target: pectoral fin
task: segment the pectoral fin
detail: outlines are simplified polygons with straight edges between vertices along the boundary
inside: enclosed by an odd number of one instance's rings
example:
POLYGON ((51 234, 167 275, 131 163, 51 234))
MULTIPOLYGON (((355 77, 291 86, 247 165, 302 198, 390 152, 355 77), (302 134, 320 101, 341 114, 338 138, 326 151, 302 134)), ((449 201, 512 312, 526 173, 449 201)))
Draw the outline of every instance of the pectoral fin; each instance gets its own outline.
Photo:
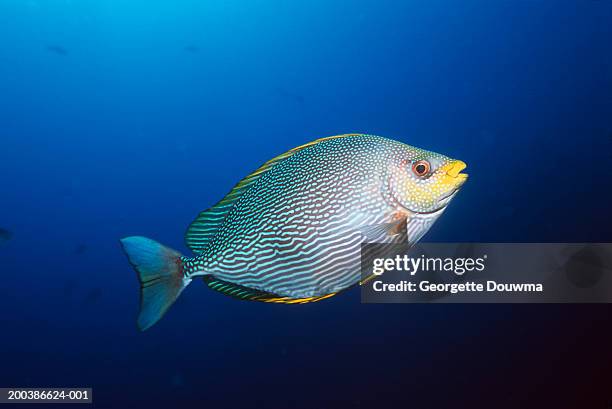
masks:
POLYGON ((360 230, 367 239, 368 242, 373 243, 380 242, 387 243, 391 242, 398 243, 404 243, 407 239, 407 217, 404 216, 389 222, 376 225, 363 226, 360 230))

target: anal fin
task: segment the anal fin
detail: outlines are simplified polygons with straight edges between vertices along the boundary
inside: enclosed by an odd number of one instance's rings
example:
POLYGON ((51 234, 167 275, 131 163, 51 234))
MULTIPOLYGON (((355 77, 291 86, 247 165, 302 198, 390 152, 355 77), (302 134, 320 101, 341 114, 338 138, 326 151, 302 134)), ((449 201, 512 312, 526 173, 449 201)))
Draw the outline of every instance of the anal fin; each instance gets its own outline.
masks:
POLYGON ((332 293, 320 296, 300 298, 294 298, 283 296, 260 290, 253 289, 243 286, 218 279, 213 276, 209 275, 203 277, 204 282, 206 283, 208 287, 227 296, 241 300, 265 302, 270 303, 295 304, 302 304, 319 301, 336 295, 338 293, 332 293))

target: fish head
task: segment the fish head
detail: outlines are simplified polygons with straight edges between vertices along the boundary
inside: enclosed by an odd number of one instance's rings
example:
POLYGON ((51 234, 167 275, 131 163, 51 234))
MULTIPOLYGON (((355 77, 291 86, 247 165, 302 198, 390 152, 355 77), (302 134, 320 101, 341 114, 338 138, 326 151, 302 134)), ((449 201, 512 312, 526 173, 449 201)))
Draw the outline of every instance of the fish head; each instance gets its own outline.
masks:
POLYGON ((468 166, 462 161, 432 152, 407 146, 402 155, 393 159, 388 170, 387 181, 387 188, 393 204, 413 214, 427 214, 436 213, 444 209, 456 195, 469 176, 461 172, 468 166))

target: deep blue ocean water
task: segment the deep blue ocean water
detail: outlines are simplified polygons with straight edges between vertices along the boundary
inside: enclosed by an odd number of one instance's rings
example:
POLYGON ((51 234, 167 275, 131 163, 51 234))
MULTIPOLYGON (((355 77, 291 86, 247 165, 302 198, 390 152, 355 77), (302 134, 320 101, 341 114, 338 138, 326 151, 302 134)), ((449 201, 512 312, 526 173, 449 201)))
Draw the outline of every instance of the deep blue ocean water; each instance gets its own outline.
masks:
POLYGON ((358 407, 610 407, 612 400, 611 307, 600 305, 361 305, 358 288, 329 300, 300 307, 239 302, 193 282, 162 321, 145 333, 137 332, 138 282, 117 241, 127 235, 145 235, 187 253, 182 233, 197 213, 218 201, 239 180, 271 157, 319 137, 351 132, 378 134, 465 160, 471 178, 425 239, 431 241, 566 242, 611 241, 612 89, 612 1, 440 1, 285 1, 1 0, 0 5, 0 226, 14 235, 0 244, 0 386, 93 386, 95 407, 310 408, 358 407))

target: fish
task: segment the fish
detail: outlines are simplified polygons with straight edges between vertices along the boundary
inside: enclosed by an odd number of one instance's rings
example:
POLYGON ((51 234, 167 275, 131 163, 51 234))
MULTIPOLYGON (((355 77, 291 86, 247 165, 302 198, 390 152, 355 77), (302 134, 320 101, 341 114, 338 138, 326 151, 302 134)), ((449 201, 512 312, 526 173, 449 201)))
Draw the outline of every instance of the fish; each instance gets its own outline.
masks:
POLYGON ((383 137, 364 134, 344 134, 319 139, 295 148, 269 160, 243 179, 218 203, 197 216, 185 233, 185 243, 194 254, 191 258, 144 236, 131 236, 120 239, 120 244, 139 279, 141 299, 137 325, 142 332, 158 322, 193 279, 201 278, 210 289, 237 299, 270 303, 303 304, 327 299, 361 283, 360 259, 361 245, 365 243, 416 243, 441 215, 467 180, 468 175, 461 172, 468 166, 462 161, 383 137))
POLYGON ((61 56, 66 56, 69 54, 68 53, 67 49, 62 46, 58 45, 47 45, 46 48, 49 51, 61 56))
POLYGON ((185 46, 184 49, 186 52, 195 53, 199 52, 199 47, 198 47, 194 45, 187 45, 189 46, 185 46))
POLYGON ((8 230, 1 228, 0 229, 0 243, 5 242, 6 242, 12 239, 13 233, 8 230))

